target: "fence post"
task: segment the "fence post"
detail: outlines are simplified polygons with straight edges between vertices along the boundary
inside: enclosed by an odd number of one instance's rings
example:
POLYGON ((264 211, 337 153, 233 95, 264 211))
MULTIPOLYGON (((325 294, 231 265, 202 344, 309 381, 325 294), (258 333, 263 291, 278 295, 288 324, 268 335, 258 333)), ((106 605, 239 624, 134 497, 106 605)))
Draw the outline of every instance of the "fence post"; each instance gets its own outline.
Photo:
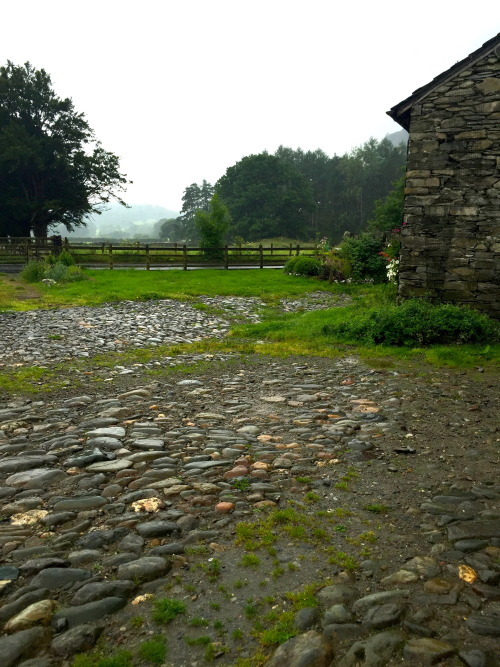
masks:
POLYGON ((224 267, 226 270, 228 269, 229 259, 228 245, 226 244, 224 248, 224 267))
POLYGON ((103 241, 102 246, 101 254, 104 254, 105 250, 105 244, 103 241))
POLYGON ((65 237, 64 240, 64 246, 65 250, 69 250, 69 241, 67 237, 65 237))
POLYGON ((183 270, 187 270, 188 266, 188 261, 187 248, 185 244, 182 246, 183 256, 183 270))
POLYGON ((290 244, 289 247, 289 255, 291 258, 292 254, 292 244, 290 244))
POLYGON ((264 260, 263 255, 263 248, 262 244, 259 244, 259 256, 260 264, 259 268, 262 269, 263 269, 264 260))
POLYGON ((146 260, 146 270, 150 270, 150 261, 149 248, 149 244, 146 244, 145 246, 146 260))
POLYGON ((110 242, 108 249, 109 269, 113 269, 113 257, 112 253, 113 247, 111 243, 110 242))
POLYGON ((31 242, 31 238, 28 238, 26 241, 26 261, 29 262, 30 258, 31 242))
POLYGON ((270 254, 272 258, 273 255, 273 243, 271 243, 270 248, 270 254))
POLYGON ((296 256, 299 256, 300 252, 300 246, 298 243, 296 246, 296 256))

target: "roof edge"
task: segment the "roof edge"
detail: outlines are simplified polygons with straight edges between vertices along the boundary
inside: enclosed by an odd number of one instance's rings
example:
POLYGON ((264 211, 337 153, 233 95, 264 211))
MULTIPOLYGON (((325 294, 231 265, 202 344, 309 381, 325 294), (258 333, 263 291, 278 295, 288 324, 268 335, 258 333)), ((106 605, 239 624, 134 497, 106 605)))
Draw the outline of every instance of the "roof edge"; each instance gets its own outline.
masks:
POLYGON ((394 106, 390 110, 386 112, 389 116, 405 129, 409 132, 411 107, 422 100, 440 85, 457 75, 475 62, 488 54, 500 45, 500 32, 498 34, 486 42, 478 49, 470 54, 465 58, 440 74, 425 85, 414 91, 410 96, 394 106))

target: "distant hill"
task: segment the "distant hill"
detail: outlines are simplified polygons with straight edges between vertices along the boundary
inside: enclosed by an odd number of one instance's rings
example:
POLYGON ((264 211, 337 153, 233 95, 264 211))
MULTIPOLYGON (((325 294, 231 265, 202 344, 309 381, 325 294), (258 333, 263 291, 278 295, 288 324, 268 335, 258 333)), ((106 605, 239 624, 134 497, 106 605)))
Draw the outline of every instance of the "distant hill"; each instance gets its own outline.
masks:
POLYGON ((408 144, 409 135, 407 131, 403 129, 402 130, 386 135, 385 138, 388 139, 394 146, 398 146, 402 143, 408 144))
POLYGON ((145 237, 153 238, 158 236, 155 224, 161 219, 178 217, 179 212, 167 209, 161 206, 145 204, 141 205, 133 205, 127 208, 115 203, 109 205, 109 209, 98 215, 89 216, 86 220, 86 226, 77 228, 74 232, 68 234, 66 228, 62 225, 50 232, 57 233, 64 237, 125 238, 133 238, 139 235, 145 237))

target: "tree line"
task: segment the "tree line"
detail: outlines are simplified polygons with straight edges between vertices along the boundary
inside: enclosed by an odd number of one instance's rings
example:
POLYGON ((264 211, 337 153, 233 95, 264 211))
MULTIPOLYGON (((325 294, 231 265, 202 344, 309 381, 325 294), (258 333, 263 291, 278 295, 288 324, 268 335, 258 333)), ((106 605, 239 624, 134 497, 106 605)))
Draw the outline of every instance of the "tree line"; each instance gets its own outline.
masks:
MULTIPOLYGON (((364 228, 374 212, 376 204, 390 193, 393 182, 400 176, 406 155, 405 145, 394 146, 387 138, 379 141, 373 138, 344 155, 329 157, 323 150, 308 151, 281 146, 272 154, 265 152, 247 156, 228 168, 214 185, 206 181, 186 187, 180 216, 164 220, 158 225, 160 236, 173 241, 196 242, 200 240, 200 224, 196 224, 197 212, 208 212, 213 198, 217 194, 216 207, 227 207, 225 240, 253 241, 265 238, 284 237, 308 240, 324 236, 337 241, 345 230, 358 234, 364 228)), ((43 70, 37 70, 28 63, 19 67, 9 61, 0 69, 0 236, 45 236, 60 224, 70 231, 86 224, 88 214, 101 212, 106 204, 114 200, 124 204, 121 198, 127 183, 126 176, 120 172, 119 157, 103 149, 83 115, 76 111, 71 100, 59 98, 53 91, 50 76, 43 70)))
POLYGON ((229 236, 249 241, 283 236, 306 240, 324 236, 337 240, 346 231, 357 233, 364 229, 374 214, 376 204, 387 196, 402 173, 406 158, 405 144, 394 146, 387 138, 380 141, 372 138, 361 146, 344 155, 329 157, 323 150, 307 151, 280 146, 273 155, 266 152, 245 157, 232 167, 213 185, 204 180, 201 185, 194 183, 185 188, 181 213, 179 218, 164 220, 159 232, 162 238, 178 241, 197 242, 198 230, 195 223, 197 211, 208 211, 212 196, 216 193, 228 209, 231 219, 228 229, 229 236))

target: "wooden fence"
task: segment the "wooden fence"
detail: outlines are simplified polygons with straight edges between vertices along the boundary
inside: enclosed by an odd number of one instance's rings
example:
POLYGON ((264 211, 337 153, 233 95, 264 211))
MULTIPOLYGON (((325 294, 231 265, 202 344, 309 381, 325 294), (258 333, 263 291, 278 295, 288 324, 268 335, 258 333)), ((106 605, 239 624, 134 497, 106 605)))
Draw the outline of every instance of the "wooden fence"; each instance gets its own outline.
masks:
POLYGON ((253 267, 258 268, 283 266, 290 257, 301 254, 313 255, 315 251, 314 247, 304 247, 299 245, 275 246, 274 244, 253 246, 243 245, 206 249, 184 245, 163 243, 145 244, 137 243, 126 245, 107 243, 82 243, 74 244, 65 239, 59 244, 51 238, 44 239, 26 238, 0 238, 0 265, 21 265, 33 259, 43 259, 50 255, 56 255, 63 249, 72 254, 76 264, 86 268, 143 268, 147 270, 173 267, 182 269, 206 267, 222 267, 226 269, 234 267, 253 267))

